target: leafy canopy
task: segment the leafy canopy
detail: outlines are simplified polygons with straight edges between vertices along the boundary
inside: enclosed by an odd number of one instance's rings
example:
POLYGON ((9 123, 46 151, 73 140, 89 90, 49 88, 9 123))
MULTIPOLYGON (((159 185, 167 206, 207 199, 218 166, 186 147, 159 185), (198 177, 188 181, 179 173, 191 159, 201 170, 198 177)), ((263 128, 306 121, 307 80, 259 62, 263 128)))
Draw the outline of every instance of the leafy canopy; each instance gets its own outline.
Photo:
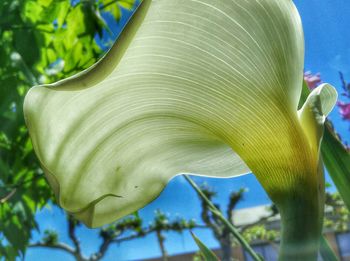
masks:
POLYGON ((120 7, 131 9, 135 2, 134 0, 116 1, 79 1, 73 5, 67 0, 15 0, 13 1, 1 1, 0 6, 0 138, 0 211, 0 256, 4 256, 7 260, 11 260, 19 253, 24 252, 31 236, 31 230, 38 227, 34 217, 36 210, 44 206, 50 201, 54 201, 51 191, 48 187, 36 158, 25 126, 22 107, 24 95, 30 87, 39 83, 45 83, 52 82, 76 73, 92 65, 102 54, 101 47, 95 42, 101 34, 113 37, 106 32, 102 13, 109 12, 112 7, 118 15, 114 14, 115 19, 119 19, 121 14, 120 7))

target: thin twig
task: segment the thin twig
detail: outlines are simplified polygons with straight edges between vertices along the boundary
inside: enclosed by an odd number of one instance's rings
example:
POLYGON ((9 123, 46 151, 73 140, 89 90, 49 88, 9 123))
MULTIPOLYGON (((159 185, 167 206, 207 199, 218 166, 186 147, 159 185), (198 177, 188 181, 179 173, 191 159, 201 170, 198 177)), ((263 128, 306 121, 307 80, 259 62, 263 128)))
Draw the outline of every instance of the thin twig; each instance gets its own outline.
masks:
POLYGON ((17 190, 16 188, 14 189, 7 195, 3 198, 0 199, 0 203, 2 204, 9 200, 16 192, 17 190))
POLYGON ((66 251, 65 252, 70 254, 78 261, 86 261, 91 260, 84 257, 75 251, 75 249, 74 249, 68 245, 67 244, 58 242, 59 243, 50 244, 42 242, 39 242, 31 244, 27 247, 42 247, 55 249, 60 250, 66 251))

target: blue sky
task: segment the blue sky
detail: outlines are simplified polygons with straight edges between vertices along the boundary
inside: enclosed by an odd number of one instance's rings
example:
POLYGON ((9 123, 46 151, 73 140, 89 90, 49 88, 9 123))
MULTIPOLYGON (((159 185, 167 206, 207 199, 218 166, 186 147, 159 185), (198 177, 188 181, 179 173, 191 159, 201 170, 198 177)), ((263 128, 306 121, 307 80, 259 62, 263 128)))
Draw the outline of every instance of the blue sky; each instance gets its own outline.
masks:
MULTIPOLYGON (((310 70, 314 72, 320 72, 324 81, 332 84, 340 90, 340 83, 338 71, 342 71, 350 82, 350 36, 349 32, 350 18, 350 6, 347 0, 294 0, 303 20, 305 35, 306 49, 305 70, 310 70)), ((139 212, 147 224, 152 219, 155 210, 159 208, 173 217, 177 215, 187 218, 194 218, 200 222, 199 214, 200 208, 198 199, 196 195, 183 178, 179 176, 171 181, 159 198, 139 212)), ((248 188, 243 201, 237 206, 241 208, 270 203, 268 198, 252 174, 242 177, 231 179, 220 179, 194 178, 199 183, 206 182, 218 192, 217 202, 226 205, 229 193, 242 187, 248 188)), ((160 256, 160 252, 154 234, 142 239, 136 240, 111 247, 104 260, 138 260, 142 257, 144 258, 160 256)), ((44 208, 36 215, 42 231, 49 228, 58 231, 61 241, 72 243, 67 239, 64 212, 57 207, 44 208)), ((193 251, 198 249, 187 231, 182 234, 172 233, 166 234, 167 239, 165 244, 169 254, 193 251)), ((60 251, 38 248, 27 250, 26 261, 36 261, 47 260, 49 255, 51 261, 60 260, 74 260, 72 257, 60 251)), ((96 230, 91 230, 81 227, 78 231, 84 253, 87 255, 97 250, 99 241, 96 230)), ((336 108, 330 116, 338 131, 345 140, 350 141, 349 129, 350 123, 342 121, 336 108)), ((218 246, 210 231, 206 230, 197 230, 196 234, 210 247, 218 246)), ((112 23, 112 19, 107 19, 117 34, 118 30, 127 18, 125 14, 119 24, 112 23)), ((39 233, 33 233, 34 241, 39 239, 39 233)))

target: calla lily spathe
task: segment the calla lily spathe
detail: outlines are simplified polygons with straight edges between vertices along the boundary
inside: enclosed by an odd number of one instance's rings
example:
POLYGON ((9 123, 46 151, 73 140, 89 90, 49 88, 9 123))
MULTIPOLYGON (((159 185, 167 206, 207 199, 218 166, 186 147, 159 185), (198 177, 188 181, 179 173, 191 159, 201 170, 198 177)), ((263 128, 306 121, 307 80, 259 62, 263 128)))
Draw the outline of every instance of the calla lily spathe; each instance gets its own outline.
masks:
POLYGON ((32 88, 26 96, 24 107, 25 118, 37 155, 61 206, 91 227, 101 226, 133 212, 144 206, 159 195, 171 178, 182 173, 192 173, 209 176, 230 177, 253 172, 274 201, 282 201, 285 194, 306 190, 309 184, 315 184, 317 191, 324 180, 320 173, 319 144, 322 137, 322 128, 325 116, 332 108, 336 99, 336 92, 327 83, 315 89, 302 109, 297 112, 303 79, 304 47, 303 33, 299 14, 291 0, 144 0, 113 47, 102 60, 91 68, 75 76, 56 83, 32 88))

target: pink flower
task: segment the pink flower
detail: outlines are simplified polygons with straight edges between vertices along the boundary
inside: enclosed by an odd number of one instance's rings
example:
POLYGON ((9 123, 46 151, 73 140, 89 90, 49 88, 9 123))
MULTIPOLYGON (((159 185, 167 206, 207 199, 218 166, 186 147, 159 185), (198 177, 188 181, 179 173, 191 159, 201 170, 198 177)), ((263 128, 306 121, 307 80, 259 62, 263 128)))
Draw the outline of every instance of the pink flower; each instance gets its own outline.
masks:
POLYGON ((340 109, 340 113, 343 119, 346 120, 350 120, 350 103, 345 103, 340 101, 340 102, 337 103, 337 104, 340 109))
POLYGON ((311 90, 315 88, 322 83, 321 77, 320 73, 314 74, 311 73, 311 71, 308 71, 304 73, 304 79, 307 85, 311 90))

